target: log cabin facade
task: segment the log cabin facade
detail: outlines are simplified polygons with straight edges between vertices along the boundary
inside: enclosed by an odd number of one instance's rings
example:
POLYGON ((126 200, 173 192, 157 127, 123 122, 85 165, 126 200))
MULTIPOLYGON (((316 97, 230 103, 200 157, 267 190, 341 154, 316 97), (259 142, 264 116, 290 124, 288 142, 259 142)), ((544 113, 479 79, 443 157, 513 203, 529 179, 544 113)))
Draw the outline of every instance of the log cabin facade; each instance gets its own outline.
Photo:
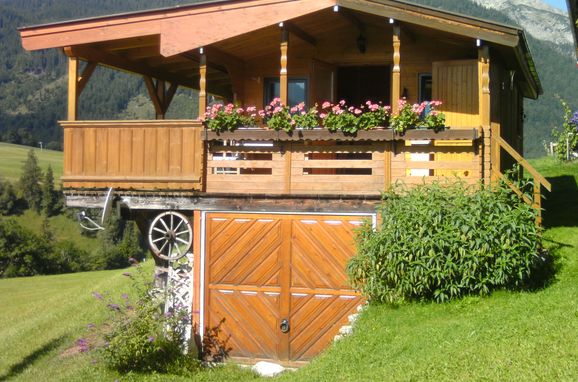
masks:
POLYGON ((521 163, 536 180, 535 197, 528 202, 540 207, 540 184, 549 189, 549 183, 518 154, 523 148, 523 97, 536 99, 542 90, 523 32, 516 28, 395 0, 223 0, 171 8, 20 28, 24 49, 61 48, 69 58, 68 120, 60 122, 64 130, 64 186, 69 207, 100 208, 110 199, 126 219, 134 219, 148 239, 160 268, 188 251, 192 268, 191 313, 200 333, 224 320, 224 332, 230 334, 231 355, 244 359, 271 359, 293 364, 308 360, 324 349, 363 300, 348 285, 344 267, 355 251, 352 232, 365 220, 374 221, 382 192, 399 181, 409 185, 456 177, 472 184, 495 181, 515 162, 521 163), (198 116, 202 116, 211 100, 219 99, 241 105, 262 107, 277 95, 286 104, 345 100, 354 105, 369 99, 391 105, 394 114, 401 98, 413 102, 440 99, 448 128, 444 131, 408 130, 403 136, 386 129, 362 131, 352 136, 320 130, 297 130, 292 134, 264 129, 243 129, 219 134, 205 129, 201 120, 167 120, 163 118, 179 85, 198 90, 198 116), (143 121, 77 121, 78 99, 97 64, 143 76, 158 119, 143 121))

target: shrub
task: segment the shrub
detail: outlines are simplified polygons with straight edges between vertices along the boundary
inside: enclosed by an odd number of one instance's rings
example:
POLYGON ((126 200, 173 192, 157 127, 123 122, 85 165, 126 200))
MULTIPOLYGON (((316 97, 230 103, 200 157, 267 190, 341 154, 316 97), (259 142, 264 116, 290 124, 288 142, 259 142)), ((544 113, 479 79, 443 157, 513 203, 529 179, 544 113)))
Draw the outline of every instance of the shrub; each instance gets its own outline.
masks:
POLYGON ((381 224, 375 232, 368 224, 358 233, 358 253, 348 264, 348 272, 353 285, 372 301, 387 303, 400 303, 413 300, 441 302, 468 294, 488 295, 493 289, 521 287, 528 282, 541 248, 540 229, 535 226, 536 211, 521 200, 504 185, 492 189, 485 187, 472 189, 459 182, 454 184, 443 184, 422 185, 409 190, 398 188, 386 194, 381 207, 381 224))
POLYGON ((573 158, 572 153, 578 146, 578 110, 573 114, 568 104, 562 100, 561 103, 564 110, 563 123, 561 129, 555 128, 553 129, 552 134, 555 139, 557 144, 555 147, 555 155, 558 160, 565 161, 573 158))
POLYGON ((143 274, 138 267, 137 276, 127 273, 135 282, 134 288, 137 292, 137 300, 133 303, 127 294, 121 296, 121 301, 117 303, 105 298, 98 293, 94 293, 95 297, 104 302, 112 315, 106 326, 105 343, 102 352, 106 364, 109 368, 122 372, 156 372, 186 375, 197 370, 201 366, 194 351, 186 351, 187 345, 195 345, 186 343, 185 327, 191 321, 185 310, 171 311, 164 313, 163 302, 164 294, 159 296, 151 293, 152 283, 143 282, 143 274))

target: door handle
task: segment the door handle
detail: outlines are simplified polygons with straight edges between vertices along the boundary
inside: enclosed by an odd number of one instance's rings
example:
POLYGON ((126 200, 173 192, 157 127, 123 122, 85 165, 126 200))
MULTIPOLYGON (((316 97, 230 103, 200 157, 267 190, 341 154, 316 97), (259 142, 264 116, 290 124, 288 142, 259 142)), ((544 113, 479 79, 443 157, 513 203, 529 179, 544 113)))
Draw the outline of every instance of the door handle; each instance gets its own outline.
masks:
POLYGON ((284 319, 281 321, 280 328, 280 329, 282 333, 286 333, 289 332, 290 328, 289 321, 288 319, 284 319))

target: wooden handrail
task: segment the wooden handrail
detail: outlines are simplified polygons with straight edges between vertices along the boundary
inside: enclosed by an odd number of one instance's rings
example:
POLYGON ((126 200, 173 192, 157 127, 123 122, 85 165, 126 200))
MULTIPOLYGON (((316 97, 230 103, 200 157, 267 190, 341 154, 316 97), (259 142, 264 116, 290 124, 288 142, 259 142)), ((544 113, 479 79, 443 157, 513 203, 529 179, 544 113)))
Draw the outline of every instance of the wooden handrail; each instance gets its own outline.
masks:
POLYGON ((531 174, 534 179, 533 194, 533 200, 527 196, 501 172, 499 168, 491 170, 501 179, 520 197, 528 204, 537 210, 536 221, 536 226, 541 226, 542 221, 541 206, 541 185, 551 192, 552 188, 551 184, 524 158, 500 136, 496 135, 491 137, 492 141, 492 145, 498 145, 498 154, 500 147, 507 151, 521 166, 531 174))
POLYGON ((524 158, 512 147, 501 137, 491 137, 496 142, 505 150, 525 169, 542 185, 549 191, 551 192, 552 188, 551 183, 544 178, 528 161, 524 158))

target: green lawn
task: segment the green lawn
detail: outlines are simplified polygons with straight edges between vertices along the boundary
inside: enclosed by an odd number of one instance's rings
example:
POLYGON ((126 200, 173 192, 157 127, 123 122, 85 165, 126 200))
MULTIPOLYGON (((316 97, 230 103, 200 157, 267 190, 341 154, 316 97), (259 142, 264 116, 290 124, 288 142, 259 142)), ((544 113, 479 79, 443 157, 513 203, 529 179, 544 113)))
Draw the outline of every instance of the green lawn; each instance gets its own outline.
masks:
MULTIPOLYGON (((558 260, 559 269, 554 280, 548 287, 532 292, 499 292, 487 298, 471 297, 447 304, 416 304, 392 308, 381 306, 370 306, 357 324, 355 333, 332 347, 306 367, 282 376, 279 380, 302 381, 367 381, 426 380, 439 381, 474 380, 571 381, 578 380, 578 181, 578 163, 562 165, 547 158, 532 162, 553 184, 554 190, 545 203, 545 242, 558 260)), ((105 370, 94 354, 62 355, 84 332, 87 323, 101 321, 104 316, 90 292, 109 290, 119 293, 124 288, 128 288, 128 279, 121 276, 122 271, 109 271, 0 281, 0 379, 30 380, 93 380, 178 381, 186 379, 172 376, 148 375, 119 376, 105 370)), ((195 380, 210 381, 249 380, 255 378, 252 374, 230 365, 221 369, 200 373, 195 380)))
MULTIPOLYGON (((49 217, 49 227, 55 238, 58 241, 66 240, 74 242, 77 247, 91 253, 98 247, 99 242, 96 238, 82 235, 82 230, 77 221, 69 218, 63 214, 60 215, 49 217)), ((9 216, 21 225, 29 229, 38 234, 42 234, 42 228, 44 215, 39 215, 31 210, 26 210, 20 215, 9 216)))
MULTIPOLYGON (((14 182, 18 181, 20 176, 21 170, 26 160, 29 151, 31 147, 0 142, 0 176, 7 180, 14 182)), ((62 175, 63 169, 63 154, 62 152, 36 148, 34 150, 39 162, 40 166, 44 172, 50 164, 54 173, 55 182, 58 187, 59 180, 62 175)))

